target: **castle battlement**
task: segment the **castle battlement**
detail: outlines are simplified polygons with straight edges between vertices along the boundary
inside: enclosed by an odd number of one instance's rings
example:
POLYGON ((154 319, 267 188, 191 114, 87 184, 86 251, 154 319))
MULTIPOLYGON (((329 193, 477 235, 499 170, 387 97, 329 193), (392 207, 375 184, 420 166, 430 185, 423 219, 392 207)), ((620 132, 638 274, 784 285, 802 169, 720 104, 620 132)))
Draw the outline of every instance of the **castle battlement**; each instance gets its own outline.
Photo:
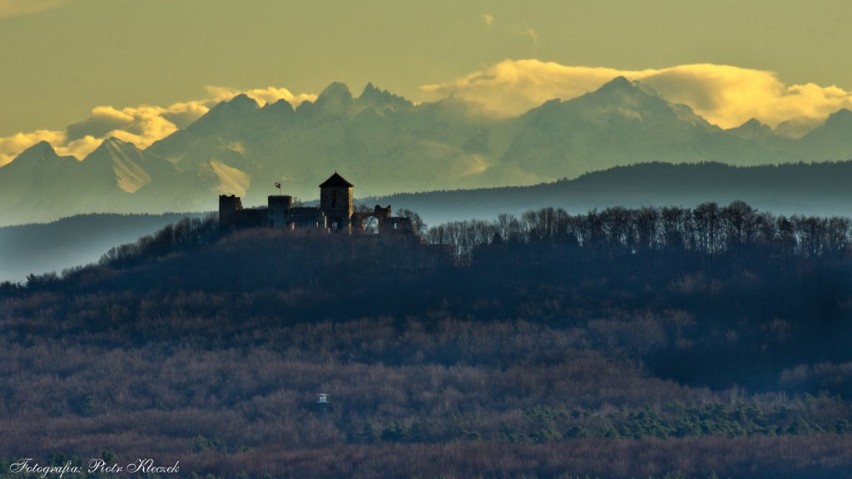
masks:
POLYGON ((354 211, 353 185, 336 172, 320 185, 320 201, 318 207, 293 206, 292 195, 268 195, 267 207, 244 208, 240 197, 233 195, 219 195, 219 226, 221 230, 228 230, 263 227, 296 230, 321 230, 331 232, 346 232, 354 234, 373 232, 380 234, 413 234, 413 228, 409 218, 392 216, 391 206, 383 207, 376 205, 372 211, 354 211))

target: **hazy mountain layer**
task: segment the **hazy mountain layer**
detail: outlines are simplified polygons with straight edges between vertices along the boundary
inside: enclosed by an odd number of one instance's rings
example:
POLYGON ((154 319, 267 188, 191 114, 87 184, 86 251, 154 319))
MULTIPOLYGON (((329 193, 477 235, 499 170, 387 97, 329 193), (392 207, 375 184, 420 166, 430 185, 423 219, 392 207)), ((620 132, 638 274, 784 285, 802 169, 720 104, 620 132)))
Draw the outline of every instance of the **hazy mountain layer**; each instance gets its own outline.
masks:
POLYGON ((575 179, 524 187, 493 188, 393 195, 385 197, 362 199, 366 203, 392 204, 396 208, 407 208, 418 212, 429 224, 473 218, 493 218, 500 213, 520 214, 526 211, 543 207, 559 207, 575 214, 608 207, 675 206, 691 207, 704 202, 729 203, 740 199, 759 209, 787 215, 852 216, 852 197, 848 193, 852 175, 852 161, 841 162, 771 166, 738 167, 717 163, 679 165, 652 163, 621 167, 590 173, 575 179))
POLYGON ((16 226, 0 227, 0 281, 22 281, 31 273, 40 274, 54 271, 60 272, 64 269, 95 262, 113 246, 136 241, 140 237, 153 232, 188 215, 171 213, 162 215, 124 215, 106 214, 77 216, 46 224, 32 224, 16 226))
POLYGON ((317 185, 335 169, 355 184, 358 197, 404 192, 536 184, 628 164, 661 161, 674 163, 714 161, 740 166, 808 161, 835 161, 852 159, 852 112, 841 110, 798 139, 781 136, 755 119, 727 132, 711 124, 683 105, 672 105, 646 86, 619 77, 596 91, 568 101, 552 100, 516 118, 498 120, 483 114, 478 105, 453 98, 418 105, 370 85, 355 98, 344 84, 333 83, 312 103, 303 103, 296 109, 283 100, 263 107, 244 95, 218 105, 194 123, 143 150, 111 138, 81 161, 58 156, 47 143, 36 144, 0 171, 0 225, 44 221, 80 213, 194 211, 215 209, 218 193, 243 195, 245 205, 262 204, 280 180, 286 193, 308 199, 318 196, 317 185))

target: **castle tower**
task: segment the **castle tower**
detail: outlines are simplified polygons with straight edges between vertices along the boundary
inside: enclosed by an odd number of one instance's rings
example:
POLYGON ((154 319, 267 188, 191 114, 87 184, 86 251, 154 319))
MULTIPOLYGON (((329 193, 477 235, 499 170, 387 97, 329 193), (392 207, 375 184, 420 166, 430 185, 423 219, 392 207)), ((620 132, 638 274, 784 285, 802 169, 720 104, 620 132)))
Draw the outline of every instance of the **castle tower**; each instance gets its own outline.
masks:
POLYGON ((289 219, 292 202, 292 197, 288 195, 276 195, 274 196, 268 196, 268 211, 269 227, 276 228, 289 228, 289 219))
POLYGON ((241 200, 240 198, 234 195, 219 195, 219 225, 220 229, 232 227, 237 217, 237 211, 242 209, 241 200))
POLYGON ((328 227, 335 231, 344 230, 348 230, 353 211, 353 185, 346 180, 336 172, 319 186, 321 190, 320 195, 320 210, 326 215, 328 227))

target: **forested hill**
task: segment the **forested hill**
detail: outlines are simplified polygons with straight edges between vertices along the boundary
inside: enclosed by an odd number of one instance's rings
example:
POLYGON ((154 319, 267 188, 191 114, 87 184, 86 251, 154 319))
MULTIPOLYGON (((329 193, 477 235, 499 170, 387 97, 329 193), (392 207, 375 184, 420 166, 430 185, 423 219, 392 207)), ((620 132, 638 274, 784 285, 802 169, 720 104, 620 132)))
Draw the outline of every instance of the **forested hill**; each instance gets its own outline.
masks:
POLYGON ((528 210, 555 205, 575 214, 615 206, 635 207, 676 205, 692 207, 705 202, 727 203, 738 200, 744 201, 757 208, 779 214, 799 214, 829 216, 852 216, 852 199, 848 186, 852 181, 852 161, 829 163, 806 163, 745 167, 737 167, 719 163, 678 164, 652 163, 618 167, 586 174, 575 179, 531 186, 399 194, 375 199, 363 199, 367 203, 391 204, 395 207, 412 209, 432 223, 473 218, 493 218, 497 212, 521 213, 528 210))
POLYGON ((192 335, 219 335, 224 342, 233 333, 269 326, 281 314, 289 321, 352 320, 364 317, 449 314, 481 320, 519 318, 568 324, 606 317, 630 318, 644 310, 654 315, 680 310, 690 319, 690 336, 664 334, 660 345, 642 344, 659 355, 643 359, 678 368, 684 363, 668 359, 717 352, 728 361, 749 360, 730 370, 699 361, 690 373, 695 381, 725 385, 752 380, 749 371, 763 359, 785 359, 785 367, 816 360, 850 359, 847 346, 852 339, 852 307, 846 299, 852 292, 852 224, 849 219, 772 215, 738 201, 723 207, 710 202, 692 209, 677 207, 629 209, 617 207, 576 216, 551 207, 519 215, 501 215, 494 221, 475 220, 438 225, 418 236, 333 235, 314 231, 296 232, 260 228, 222 235, 213 219, 185 219, 141 240, 109 250, 98 265, 76 268, 61 278, 54 275, 32 276, 25 287, 5 283, 0 293, 13 297, 44 291, 57 293, 60 304, 73 299, 73 306, 58 307, 76 327, 87 328, 83 316, 106 328, 100 333, 125 332, 139 338, 174 331, 192 335), (209 303, 194 306, 202 317, 240 310, 239 321, 218 323, 216 331, 193 331, 197 323, 185 324, 178 316, 154 328, 147 322, 170 317, 169 308, 196 294, 211 295, 209 303), (128 299, 127 314, 105 324, 96 316, 103 300, 116 294, 128 299), (156 314, 140 314, 137 302, 154 294, 161 303, 156 314), (738 331, 736 341, 726 339, 727 330, 738 331), (76 307, 94 310, 77 318, 76 307), (90 306, 76 298, 82 295, 94 301, 90 306))
POLYGON ((434 226, 422 237, 337 235, 255 229, 221 235, 214 220, 189 219, 111 251, 99 264, 56 276, 31 277, 26 286, 0 283, 0 393, 0 463, 20 457, 78 459, 106 456, 125 462, 150 455, 203 477, 437 477, 451 473, 462 477, 644 477, 845 478, 852 467, 852 351, 852 228, 848 219, 771 215, 737 203, 684 208, 613 208, 575 216, 553 207, 490 221, 467 221, 434 226), (318 393, 331 395, 329 407, 317 405, 318 393))

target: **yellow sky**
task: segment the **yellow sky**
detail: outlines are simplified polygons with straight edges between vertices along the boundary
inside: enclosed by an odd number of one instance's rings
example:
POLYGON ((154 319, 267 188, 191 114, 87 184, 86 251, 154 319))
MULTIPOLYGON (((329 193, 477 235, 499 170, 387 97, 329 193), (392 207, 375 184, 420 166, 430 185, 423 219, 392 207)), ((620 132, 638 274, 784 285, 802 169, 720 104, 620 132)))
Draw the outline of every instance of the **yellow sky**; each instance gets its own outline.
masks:
POLYGON ((237 91, 253 89, 259 98, 309 99, 332 81, 344 81, 357 93, 368 81, 413 100, 427 100, 450 93, 484 102, 497 114, 510 114, 552 97, 569 98, 594 88, 617 73, 648 83, 672 100, 687 103, 712 121, 727 127, 755 115, 771 125, 789 116, 819 116, 849 105, 852 71, 847 49, 852 43, 852 2, 821 0, 738 0, 569 0, 525 2, 501 0, 437 0, 411 1, 389 0, 0 0, 0 164, 22 146, 41 138, 62 146, 68 154, 84 152, 101 137, 76 137, 70 123, 118 125, 118 135, 144 146, 202 112, 213 102, 237 91))

